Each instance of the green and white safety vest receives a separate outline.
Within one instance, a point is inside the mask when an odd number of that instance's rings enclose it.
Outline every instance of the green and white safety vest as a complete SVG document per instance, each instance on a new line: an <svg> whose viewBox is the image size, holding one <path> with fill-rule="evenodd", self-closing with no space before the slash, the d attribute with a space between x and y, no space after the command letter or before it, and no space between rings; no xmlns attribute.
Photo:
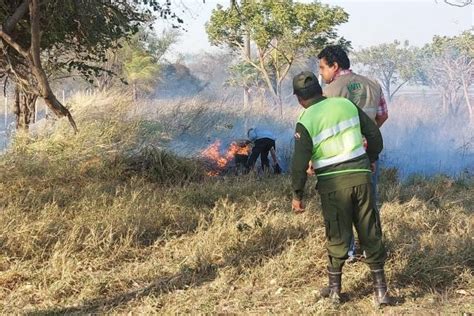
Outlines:
<svg viewBox="0 0 474 316"><path fill-rule="evenodd" d="M365 150L363 144L363 138L360 127L360 121L357 108L352 102L344 98L328 98L304 110L300 116L298 122L304 126L312 139L313 144L312 157L313 168L318 169L347 161L361 156L365 154ZM371 172L367 169L351 169L342 171L343 173L356 172ZM318 174L318 176L333 174L333 172L322 174Z"/></svg>

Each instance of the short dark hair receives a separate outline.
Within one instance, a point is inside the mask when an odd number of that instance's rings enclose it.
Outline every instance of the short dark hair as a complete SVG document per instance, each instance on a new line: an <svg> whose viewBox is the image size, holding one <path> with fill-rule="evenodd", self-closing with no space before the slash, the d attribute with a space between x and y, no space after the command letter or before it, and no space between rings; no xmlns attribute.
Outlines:
<svg viewBox="0 0 474 316"><path fill-rule="evenodd" d="M326 47L317 55L319 59L325 58L326 61L329 66L333 66L336 61L341 69L349 69L350 67L350 61L345 50L339 45L330 45Z"/></svg>

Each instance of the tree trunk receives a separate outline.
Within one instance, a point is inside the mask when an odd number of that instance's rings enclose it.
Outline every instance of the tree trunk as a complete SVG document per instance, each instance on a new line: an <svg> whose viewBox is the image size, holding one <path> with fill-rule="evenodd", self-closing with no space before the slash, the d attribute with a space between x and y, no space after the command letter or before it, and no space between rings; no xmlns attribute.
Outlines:
<svg viewBox="0 0 474 316"><path fill-rule="evenodd" d="M459 95L458 92L461 87L460 83L455 82L451 79L446 83L444 88L446 92L447 104L449 112L451 115L455 115L459 114L459 104L458 99ZM450 78L455 76L454 75L450 74Z"/></svg>
<svg viewBox="0 0 474 316"><path fill-rule="evenodd" d="M447 108L447 103L446 92L444 91L442 91L442 102L443 112L446 113L447 113L448 107Z"/></svg>
<svg viewBox="0 0 474 316"><path fill-rule="evenodd" d="M272 96L276 101L276 99L278 95L276 91L275 87L273 83L274 81L270 76L266 68L265 67L265 62L264 62L262 53L259 54L260 68L258 68L262 73L263 77L268 89L272 95Z"/></svg>
<svg viewBox="0 0 474 316"><path fill-rule="evenodd" d="M383 88L385 96L388 98L388 101L391 101L391 76L390 76L384 72L383 74L382 83Z"/></svg>
<svg viewBox="0 0 474 316"><path fill-rule="evenodd" d="M68 109L61 104L51 90L47 76L41 64L40 51L40 29L39 22L40 18L39 13L39 5L38 0L30 0L29 7L30 12L31 34L31 48L27 58L30 62L30 66L35 77L38 83L41 95L44 99L47 106L59 117L66 116L70 123L76 133L78 132L76 124L72 117L72 116Z"/></svg>
<svg viewBox="0 0 474 316"><path fill-rule="evenodd" d="M468 90L468 86L463 75L461 75L461 77L463 88L463 92L466 103L468 110L470 121L474 121L474 115L473 111L469 97Z"/></svg>
<svg viewBox="0 0 474 316"><path fill-rule="evenodd" d="M391 94L389 97L389 101L391 101L396 93L400 90L402 86L406 84L409 81L405 81L399 85Z"/></svg>
<svg viewBox="0 0 474 316"><path fill-rule="evenodd" d="M250 42L250 35L247 31L247 33L245 36L245 54L247 59L251 59ZM244 109L247 109L249 106L249 102L250 98L249 89L246 87L244 87Z"/></svg>
<svg viewBox="0 0 474 316"><path fill-rule="evenodd" d="M280 116L283 116L283 110L282 91L282 83L280 82L279 81L277 87L277 92L278 98L277 100L280 112Z"/></svg>
<svg viewBox="0 0 474 316"><path fill-rule="evenodd" d="M19 88L16 88L15 91L14 112L16 117L16 129L21 130L28 131L30 123L34 123L35 104L37 97L35 94L23 92L20 92Z"/></svg>
<svg viewBox="0 0 474 316"><path fill-rule="evenodd" d="M392 100L393 95L391 93L391 88L390 83L389 81L386 87L386 94L388 98L388 101L391 102Z"/></svg>

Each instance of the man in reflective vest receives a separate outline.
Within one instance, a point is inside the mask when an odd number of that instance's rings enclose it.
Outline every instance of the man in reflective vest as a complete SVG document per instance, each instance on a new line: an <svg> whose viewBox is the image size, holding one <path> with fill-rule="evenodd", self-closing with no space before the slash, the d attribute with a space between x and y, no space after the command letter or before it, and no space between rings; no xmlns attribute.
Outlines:
<svg viewBox="0 0 474 316"><path fill-rule="evenodd" d="M366 252L365 262L369 265L373 277L375 300L376 305L385 305L390 304L384 272L384 264L386 257L379 218L374 206L371 187L371 168L377 160L383 146L383 142L379 129L363 111L346 98L326 98L322 96L322 90L313 72L303 72L294 77L293 88L299 102L305 109L300 116L296 126L294 153L292 163L292 185L294 192L292 207L295 213L304 212L303 197L307 176L306 169L311 159L318 181L317 188L321 197L322 210L325 223L328 255L328 268L329 286L321 289L321 296L331 298L335 303L340 301L342 268L347 257L352 236L352 224L356 228L362 249ZM367 149L364 151L363 136L367 141Z"/></svg>

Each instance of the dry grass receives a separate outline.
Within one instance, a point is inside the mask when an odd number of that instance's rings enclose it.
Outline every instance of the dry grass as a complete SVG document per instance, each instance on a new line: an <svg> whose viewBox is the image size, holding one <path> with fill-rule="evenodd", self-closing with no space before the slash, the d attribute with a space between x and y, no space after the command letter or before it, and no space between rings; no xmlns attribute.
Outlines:
<svg viewBox="0 0 474 316"><path fill-rule="evenodd" d="M318 197L313 188L307 187L312 197L304 215L296 216L290 212L290 181L288 176L258 178L252 175L241 177L206 178L197 162L178 158L159 149L170 140L169 132L154 121L142 121L129 118L126 97L116 105L117 96L111 95L109 99L81 100L82 107L73 107L82 131L77 136L72 135L63 121L51 128L50 136L19 137L10 152L0 158L0 272L0 312L36 314L91 313L135 314L214 313L271 313L288 314L379 313L372 307L369 269L361 263L345 267L343 288L348 300L337 308L318 298L317 289L326 282L324 237ZM381 184L382 212L385 238L390 254L386 269L391 291L398 303L382 311L391 314L447 314L473 311L473 225L474 179L453 180L446 177L426 178L414 177L401 185L394 170L386 170ZM152 145L144 139L153 139ZM104 111L110 116L103 119Z"/></svg>

